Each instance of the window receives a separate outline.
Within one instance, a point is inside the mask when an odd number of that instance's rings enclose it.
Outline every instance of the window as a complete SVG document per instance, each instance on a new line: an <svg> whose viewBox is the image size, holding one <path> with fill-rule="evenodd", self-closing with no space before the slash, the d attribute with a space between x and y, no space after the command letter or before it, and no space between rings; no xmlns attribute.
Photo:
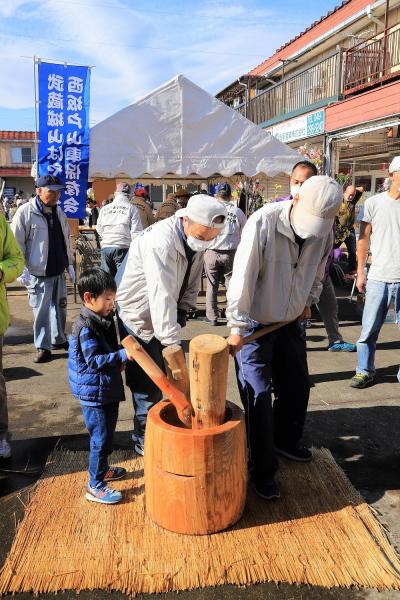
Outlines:
<svg viewBox="0 0 400 600"><path fill-rule="evenodd" d="M15 147L11 149L12 164L31 163L32 161L32 151L31 147Z"/></svg>

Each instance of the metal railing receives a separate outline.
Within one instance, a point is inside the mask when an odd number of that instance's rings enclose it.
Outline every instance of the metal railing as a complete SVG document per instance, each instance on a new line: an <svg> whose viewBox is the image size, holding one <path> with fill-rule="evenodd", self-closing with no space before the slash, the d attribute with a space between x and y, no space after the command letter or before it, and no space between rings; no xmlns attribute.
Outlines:
<svg viewBox="0 0 400 600"><path fill-rule="evenodd" d="M382 81L400 76L400 28L390 30L385 34L378 38L371 38L360 43L346 51L344 73L344 94L348 95L368 87L371 87Z"/></svg>
<svg viewBox="0 0 400 600"><path fill-rule="evenodd" d="M340 79L341 53L336 53L305 70L269 88L250 100L247 107L247 118L257 124L266 122L288 113L295 113L302 110L306 110L313 105L338 97L340 90ZM241 114L245 115L245 106L243 105L237 109Z"/></svg>

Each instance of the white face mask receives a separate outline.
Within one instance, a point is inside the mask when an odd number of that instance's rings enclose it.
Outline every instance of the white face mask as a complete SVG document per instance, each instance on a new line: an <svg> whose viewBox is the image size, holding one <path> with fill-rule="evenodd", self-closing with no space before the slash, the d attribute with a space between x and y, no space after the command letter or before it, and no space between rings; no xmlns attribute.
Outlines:
<svg viewBox="0 0 400 600"><path fill-rule="evenodd" d="M313 235L306 231L297 223L296 222L296 211L295 209L291 222L291 224L294 231L299 237L303 239L307 239L313 237Z"/></svg>
<svg viewBox="0 0 400 600"><path fill-rule="evenodd" d="M198 252L204 251L208 249L208 247L212 244L214 240L209 241L203 240L201 240L190 235L188 235L186 240L188 245L193 251Z"/></svg>
<svg viewBox="0 0 400 600"><path fill-rule="evenodd" d="M293 199L297 194L298 196L301 186L301 185L291 185L290 188L290 193Z"/></svg>

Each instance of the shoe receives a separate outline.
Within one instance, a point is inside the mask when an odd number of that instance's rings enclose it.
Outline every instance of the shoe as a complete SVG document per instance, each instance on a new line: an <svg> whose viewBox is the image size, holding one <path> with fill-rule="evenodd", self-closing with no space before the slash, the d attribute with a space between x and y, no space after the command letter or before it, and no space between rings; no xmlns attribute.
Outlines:
<svg viewBox="0 0 400 600"><path fill-rule="evenodd" d="M135 453L141 456L144 456L144 443L140 442L135 442L134 447L134 449Z"/></svg>
<svg viewBox="0 0 400 600"><path fill-rule="evenodd" d="M301 446L297 446L292 448L280 448L276 447L275 449L276 453L281 455L291 460L299 462L310 462L313 457L312 452L309 448Z"/></svg>
<svg viewBox="0 0 400 600"><path fill-rule="evenodd" d="M63 349L64 350L68 350L69 348L69 342L67 341L63 342L65 343L57 344L51 344L51 350L59 350Z"/></svg>
<svg viewBox="0 0 400 600"><path fill-rule="evenodd" d="M122 478L126 475L126 469L121 467L109 467L109 468L103 479L103 482L107 482L121 479Z"/></svg>
<svg viewBox="0 0 400 600"><path fill-rule="evenodd" d="M252 478L251 480L254 488L257 495L266 500L274 500L280 498L280 491L279 487L274 478Z"/></svg>
<svg viewBox="0 0 400 600"><path fill-rule="evenodd" d="M356 373L354 377L352 378L350 383L350 387L355 388L362 389L374 382L374 376L372 376L362 373Z"/></svg>
<svg viewBox="0 0 400 600"><path fill-rule="evenodd" d="M10 445L6 439L0 439L0 458L5 459L7 459L11 457L11 449Z"/></svg>
<svg viewBox="0 0 400 600"><path fill-rule="evenodd" d="M36 356L34 359L34 363L44 363L50 361L52 356L50 350L39 348L38 347Z"/></svg>
<svg viewBox="0 0 400 600"><path fill-rule="evenodd" d="M213 326L218 326L218 322L217 319L213 320L211 320L206 317L202 317L197 320L199 320L205 322Z"/></svg>
<svg viewBox="0 0 400 600"><path fill-rule="evenodd" d="M338 341L328 345L328 350L332 352L354 352L358 349L357 348L356 344L349 343L344 341Z"/></svg>
<svg viewBox="0 0 400 600"><path fill-rule="evenodd" d="M122 500L122 493L107 486L102 486L98 488L92 488L88 485L85 497L88 500L94 502L105 504L116 504Z"/></svg>

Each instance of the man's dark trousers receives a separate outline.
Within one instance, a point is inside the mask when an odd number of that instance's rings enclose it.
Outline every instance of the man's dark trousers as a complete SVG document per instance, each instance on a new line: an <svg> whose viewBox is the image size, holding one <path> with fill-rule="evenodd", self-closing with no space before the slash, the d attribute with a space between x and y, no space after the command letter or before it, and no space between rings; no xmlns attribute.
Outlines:
<svg viewBox="0 0 400 600"><path fill-rule="evenodd" d="M294 322L287 325L246 345L236 356L235 363L240 395L245 411L247 436L249 452L249 469L252 476L271 478L277 470L278 464L274 447L289 449L297 446L302 436L309 398L310 387L306 351L306 344L298 324ZM264 326L253 321L253 328L246 332L247 336ZM272 405L271 388L272 380L275 400Z"/></svg>

